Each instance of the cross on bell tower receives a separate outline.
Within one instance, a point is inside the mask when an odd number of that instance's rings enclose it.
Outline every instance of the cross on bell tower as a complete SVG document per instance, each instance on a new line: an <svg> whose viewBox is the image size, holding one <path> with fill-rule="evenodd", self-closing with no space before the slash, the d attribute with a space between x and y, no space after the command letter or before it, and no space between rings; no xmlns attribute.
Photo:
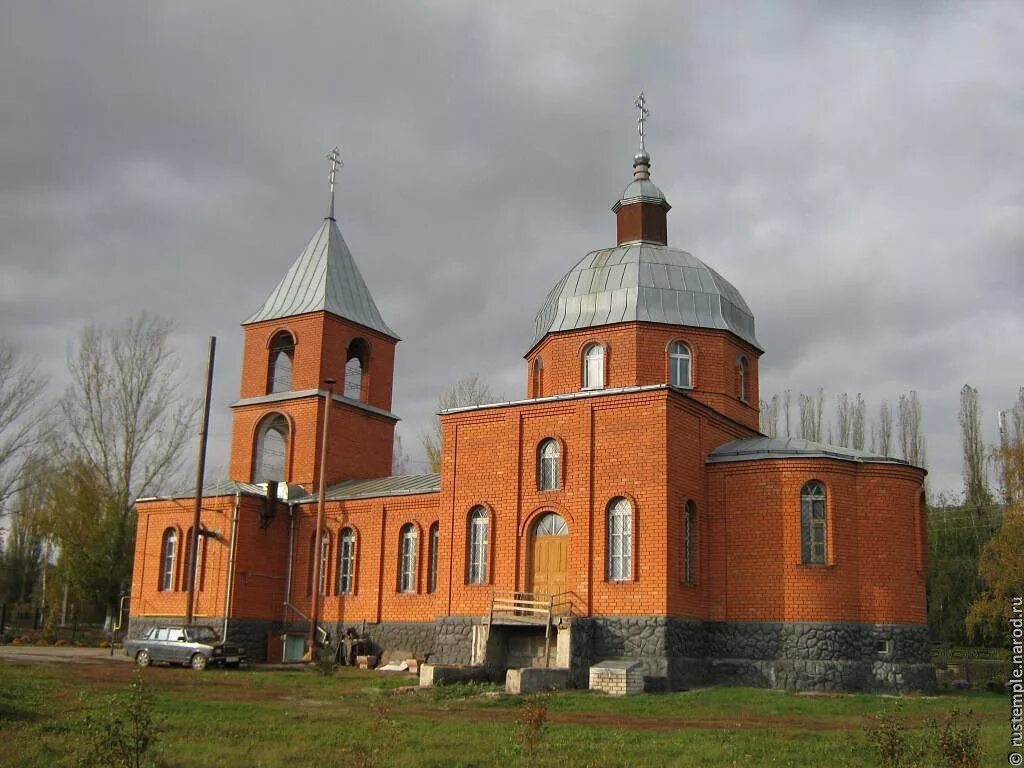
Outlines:
<svg viewBox="0 0 1024 768"><path fill-rule="evenodd" d="M329 178L330 199L329 212L327 218L334 221L335 184L336 173L344 164L341 158L339 146L335 146L326 156L330 163Z"/></svg>

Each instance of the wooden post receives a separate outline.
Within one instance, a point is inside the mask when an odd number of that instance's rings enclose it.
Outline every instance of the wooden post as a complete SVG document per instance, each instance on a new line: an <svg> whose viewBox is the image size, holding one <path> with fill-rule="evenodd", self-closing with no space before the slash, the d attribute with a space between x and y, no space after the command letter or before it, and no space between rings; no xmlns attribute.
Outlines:
<svg viewBox="0 0 1024 768"><path fill-rule="evenodd" d="M200 529L206 454L216 342L216 337L210 336L209 341L208 366L202 423L199 435L199 447L197 465L192 531L189 544L190 560L186 563L187 571L186 624L192 624L194 612L195 585L199 548L199 533Z"/></svg>

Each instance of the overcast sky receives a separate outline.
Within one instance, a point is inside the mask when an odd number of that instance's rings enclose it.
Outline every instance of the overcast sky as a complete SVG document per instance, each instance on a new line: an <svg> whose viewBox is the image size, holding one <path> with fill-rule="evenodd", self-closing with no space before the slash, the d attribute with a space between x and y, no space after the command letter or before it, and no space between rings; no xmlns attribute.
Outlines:
<svg viewBox="0 0 1024 768"><path fill-rule="evenodd" d="M916 388L922 401L933 490L959 490L961 465L957 420L959 388L967 381L980 389L987 439L995 440L996 410L1012 405L1024 375L1024 3L976 3L442 2L234 2L59 3L3 0L0 14L0 332L37 359L55 394L66 386L66 345L87 322L116 323L144 309L173 318L184 371L201 386L207 336L219 338L209 472L221 475L227 464L231 404L238 396L242 332L238 324L258 308L319 225L327 204L326 152L337 143L345 157L337 199L337 221L387 322L400 335L394 405L405 446L414 459L439 394L458 378L476 372L509 399L525 396L525 362L534 315L550 287L589 250L614 244L615 220L609 208L631 177L636 93L647 90L652 176L670 199L669 240L717 269L741 291L755 315L761 342L761 397L783 389L862 393L873 412L880 400Z"/></svg>

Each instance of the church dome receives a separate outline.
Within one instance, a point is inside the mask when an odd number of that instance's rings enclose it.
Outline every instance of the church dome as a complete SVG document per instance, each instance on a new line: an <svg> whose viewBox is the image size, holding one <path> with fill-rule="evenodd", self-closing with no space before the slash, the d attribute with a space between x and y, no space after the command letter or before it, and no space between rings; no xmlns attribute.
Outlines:
<svg viewBox="0 0 1024 768"><path fill-rule="evenodd" d="M547 333L635 321L658 323L729 331L761 350L755 335L754 317L739 291L717 272L689 253L662 245L643 243L630 243L589 253L554 285L536 316L532 349Z"/></svg>

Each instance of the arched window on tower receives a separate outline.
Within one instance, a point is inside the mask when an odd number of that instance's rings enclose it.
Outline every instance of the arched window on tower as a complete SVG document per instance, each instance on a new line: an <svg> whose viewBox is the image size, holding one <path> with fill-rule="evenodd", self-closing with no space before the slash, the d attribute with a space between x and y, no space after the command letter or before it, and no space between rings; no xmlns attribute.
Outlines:
<svg viewBox="0 0 1024 768"><path fill-rule="evenodd" d="M595 343L587 346L584 351L583 358L583 389L602 389L605 385L605 350L604 345Z"/></svg>
<svg viewBox="0 0 1024 768"><path fill-rule="evenodd" d="M748 402L748 363L745 356L739 355L736 361L736 371L737 395L738 399L744 402Z"/></svg>
<svg viewBox="0 0 1024 768"><path fill-rule="evenodd" d="M253 473L253 483L274 482L286 481L286 458L289 433L288 420L282 414L271 414L266 417L257 429Z"/></svg>
<svg viewBox="0 0 1024 768"><path fill-rule="evenodd" d="M824 483L813 479L804 485L801 491L801 543L803 564L824 564L828 562L826 493Z"/></svg>
<svg viewBox="0 0 1024 768"><path fill-rule="evenodd" d="M690 349L684 342L673 342L669 347L669 382L672 387L692 388L691 367L691 354Z"/></svg>
<svg viewBox="0 0 1024 768"><path fill-rule="evenodd" d="M608 551L608 563L607 567L608 579L612 581L627 581L632 579L632 555L633 511L632 506L628 499L621 497L609 501L607 519Z"/></svg>
<svg viewBox="0 0 1024 768"><path fill-rule="evenodd" d="M347 347L343 394L347 398L362 401L366 401L366 376L369 360L369 345L363 338L355 338Z"/></svg>
<svg viewBox="0 0 1024 768"><path fill-rule="evenodd" d="M560 446L557 440L549 437L540 443L538 453L538 490L554 490L560 488Z"/></svg>
<svg viewBox="0 0 1024 768"><path fill-rule="evenodd" d="M178 537L177 530L172 527L166 529L162 538L161 562L159 588L160 591L172 591L174 587L174 581L178 548Z"/></svg>
<svg viewBox="0 0 1024 768"><path fill-rule="evenodd" d="M291 334L286 331L280 331L272 337L270 348L268 379L268 393L291 392L292 386L295 343Z"/></svg>
<svg viewBox="0 0 1024 768"><path fill-rule="evenodd" d="M487 579L489 528L489 518L487 510L480 505L471 510L469 518L469 549L467 583L472 584L485 584Z"/></svg>
<svg viewBox="0 0 1024 768"><path fill-rule="evenodd" d="M543 396L543 383L544 361L542 357L538 357L533 361L532 368L532 397L538 398Z"/></svg>

